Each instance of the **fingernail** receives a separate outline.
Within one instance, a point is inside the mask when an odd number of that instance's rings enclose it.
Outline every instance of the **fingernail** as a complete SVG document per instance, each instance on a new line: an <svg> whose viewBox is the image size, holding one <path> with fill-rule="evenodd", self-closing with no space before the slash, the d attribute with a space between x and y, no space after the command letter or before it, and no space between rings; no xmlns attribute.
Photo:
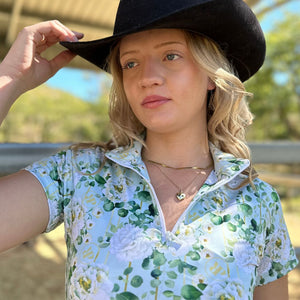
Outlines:
<svg viewBox="0 0 300 300"><path fill-rule="evenodd" d="M65 37L65 41L72 42L74 40L69 37Z"/></svg>
<svg viewBox="0 0 300 300"><path fill-rule="evenodd" d="M73 38L73 42L78 42L79 41L77 37L74 35Z"/></svg>

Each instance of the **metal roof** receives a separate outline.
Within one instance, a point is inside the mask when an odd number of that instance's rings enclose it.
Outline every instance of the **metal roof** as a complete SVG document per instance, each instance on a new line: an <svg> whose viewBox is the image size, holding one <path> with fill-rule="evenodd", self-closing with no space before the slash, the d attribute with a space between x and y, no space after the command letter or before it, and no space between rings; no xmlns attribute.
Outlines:
<svg viewBox="0 0 300 300"><path fill-rule="evenodd" d="M42 21L54 19L58 20L73 30L85 33L84 40L90 40L105 37L111 35L113 30L113 26L119 0L40 0L0 0L0 59L2 60L18 33L26 26ZM71 65L82 68L94 68L91 64L77 57ZM57 48L47 52L46 56L52 56L58 51L60 46L55 47Z"/></svg>

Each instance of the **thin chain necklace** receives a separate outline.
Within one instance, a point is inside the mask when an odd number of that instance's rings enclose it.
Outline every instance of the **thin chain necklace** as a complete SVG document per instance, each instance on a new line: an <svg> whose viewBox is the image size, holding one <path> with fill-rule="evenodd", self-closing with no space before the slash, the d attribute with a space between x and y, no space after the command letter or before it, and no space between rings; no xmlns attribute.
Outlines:
<svg viewBox="0 0 300 300"><path fill-rule="evenodd" d="M171 183L178 189L178 192L176 194L176 198L180 201L182 201L186 198L186 194L184 192L196 179L200 174L206 175L206 174L205 170L209 169L212 165L212 164L205 168L191 167L176 168L170 167L150 160L146 160L151 163L152 163L157 166L157 167L160 171L169 181ZM200 169L201 171L202 172L197 172L196 176L190 181L186 187L182 189L182 188L175 183L160 167L161 166L166 168L177 169Z"/></svg>
<svg viewBox="0 0 300 300"><path fill-rule="evenodd" d="M153 164L161 166L165 168L168 168L176 170L184 170L188 169L197 170L205 171L207 170L213 166L213 163L212 163L209 165L205 167L204 168L195 166L187 167L172 167L165 164L161 163L151 160L146 159L146 162L149 162ZM205 172L203 173L206 174Z"/></svg>

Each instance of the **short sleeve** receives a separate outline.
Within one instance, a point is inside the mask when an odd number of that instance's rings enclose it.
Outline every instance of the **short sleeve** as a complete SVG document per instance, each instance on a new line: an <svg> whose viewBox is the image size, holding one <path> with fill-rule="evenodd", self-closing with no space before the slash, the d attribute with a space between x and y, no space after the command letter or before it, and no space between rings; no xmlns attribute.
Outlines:
<svg viewBox="0 0 300 300"><path fill-rule="evenodd" d="M48 232L54 229L63 222L65 206L69 203L73 193L72 181L72 166L70 157L72 154L70 150L62 151L54 155L36 162L31 165L26 167L25 169L33 174L39 181L43 187L48 200L49 212L49 221L45 232Z"/></svg>
<svg viewBox="0 0 300 300"><path fill-rule="evenodd" d="M293 249L285 222L279 197L276 191L270 186L269 190L266 194L266 205L268 208L263 219L267 220L265 234L265 242L262 259L257 269L257 274L256 285L263 285L273 281L285 275L290 271L295 268L298 262L294 249Z"/></svg>

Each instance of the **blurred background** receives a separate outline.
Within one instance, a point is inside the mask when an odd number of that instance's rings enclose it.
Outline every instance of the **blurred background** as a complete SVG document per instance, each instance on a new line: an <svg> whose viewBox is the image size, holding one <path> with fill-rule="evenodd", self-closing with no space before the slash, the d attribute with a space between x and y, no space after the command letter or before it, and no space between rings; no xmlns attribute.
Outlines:
<svg viewBox="0 0 300 300"><path fill-rule="evenodd" d="M292 241L300 257L300 175L300 0L246 0L259 18L267 39L267 56L264 66L256 75L246 83L246 89L255 95L248 101L255 118L254 123L248 131L248 138L253 154L254 165L263 178L276 187L281 197L286 220ZM45 84L25 94L14 106L0 129L0 171L1 175L13 172L42 156L48 155L66 144L87 141L106 141L111 137L107 114L108 94L112 79L89 63L77 57L68 67L61 70ZM0 255L0 300L37 299L64 299L64 265L66 252L64 242L63 226L52 233L40 236L34 240ZM119 0L42 0L0 0L0 61L4 57L20 30L24 27L44 20L57 19L72 29L86 34L84 40L91 40L111 35L116 11ZM300 267L290 273L290 299L300 299ZM63 49L58 46L45 53L46 57L50 58Z"/></svg>

